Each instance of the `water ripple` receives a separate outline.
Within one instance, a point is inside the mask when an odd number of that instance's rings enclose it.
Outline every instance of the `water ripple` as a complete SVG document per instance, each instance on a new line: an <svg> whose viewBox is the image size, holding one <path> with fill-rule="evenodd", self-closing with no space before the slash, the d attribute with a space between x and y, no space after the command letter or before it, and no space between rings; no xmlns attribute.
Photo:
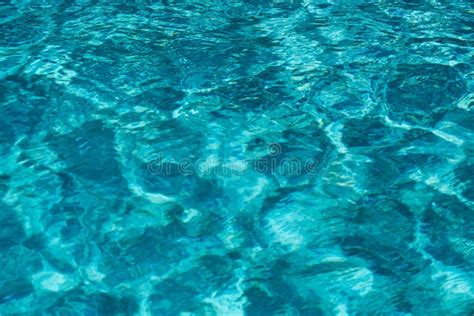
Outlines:
<svg viewBox="0 0 474 316"><path fill-rule="evenodd" d="M474 9L468 1L341 1L171 1L24 1L3 1L0 5L0 192L0 314L109 315L374 315L471 315L474 311L474 189L473 43Z"/></svg>

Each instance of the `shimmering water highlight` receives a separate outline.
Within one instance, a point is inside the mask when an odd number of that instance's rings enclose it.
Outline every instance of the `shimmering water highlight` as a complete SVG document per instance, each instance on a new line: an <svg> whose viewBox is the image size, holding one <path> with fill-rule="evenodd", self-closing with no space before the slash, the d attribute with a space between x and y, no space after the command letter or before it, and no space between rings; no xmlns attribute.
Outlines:
<svg viewBox="0 0 474 316"><path fill-rule="evenodd" d="M474 314L474 110L473 44L474 8L469 1L260 1L256 0L200 1L13 0L0 2L0 315L459 315Z"/></svg>

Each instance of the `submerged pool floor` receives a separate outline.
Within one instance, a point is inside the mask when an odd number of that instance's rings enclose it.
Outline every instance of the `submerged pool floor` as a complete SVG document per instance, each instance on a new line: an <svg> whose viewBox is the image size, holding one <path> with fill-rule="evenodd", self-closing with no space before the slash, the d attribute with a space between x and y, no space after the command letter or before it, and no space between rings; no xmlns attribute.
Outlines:
<svg viewBox="0 0 474 316"><path fill-rule="evenodd" d="M464 315L474 314L474 6L467 1L242 1L123 1L89 0L73 1L1 1L0 6L0 315Z"/></svg>

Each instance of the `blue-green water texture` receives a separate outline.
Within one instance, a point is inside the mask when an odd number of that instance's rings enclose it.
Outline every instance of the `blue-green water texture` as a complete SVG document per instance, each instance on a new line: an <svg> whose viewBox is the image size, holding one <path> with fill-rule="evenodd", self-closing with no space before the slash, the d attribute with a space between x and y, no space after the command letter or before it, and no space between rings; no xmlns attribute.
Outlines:
<svg viewBox="0 0 474 316"><path fill-rule="evenodd" d="M98 0L2 0L0 10L0 315L225 315L340 315L474 315L474 2L453 0L407 1L227 0L140 1Z"/></svg>

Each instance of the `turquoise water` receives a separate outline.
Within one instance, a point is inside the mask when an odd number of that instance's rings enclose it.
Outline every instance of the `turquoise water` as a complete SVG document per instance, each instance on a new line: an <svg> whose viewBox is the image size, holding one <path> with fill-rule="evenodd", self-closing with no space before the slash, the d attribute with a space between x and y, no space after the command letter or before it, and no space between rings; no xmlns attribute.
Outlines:
<svg viewBox="0 0 474 316"><path fill-rule="evenodd" d="M117 1L91 0L71 1L0 1L0 315L472 315L474 311L474 86L473 60L474 6L467 1L257 1Z"/></svg>

